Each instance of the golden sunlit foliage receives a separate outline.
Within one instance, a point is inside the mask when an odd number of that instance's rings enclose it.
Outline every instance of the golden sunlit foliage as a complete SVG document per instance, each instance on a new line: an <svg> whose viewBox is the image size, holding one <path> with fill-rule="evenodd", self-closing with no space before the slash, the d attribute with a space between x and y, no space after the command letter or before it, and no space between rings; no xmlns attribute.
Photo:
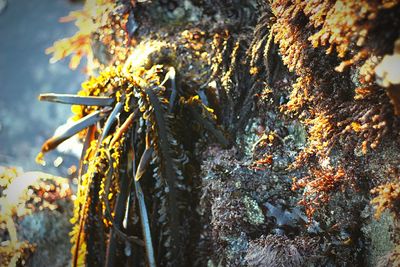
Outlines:
<svg viewBox="0 0 400 267"><path fill-rule="evenodd" d="M116 2L111 0L87 0L82 10L72 12L67 16L60 19L62 23L75 21L75 24L78 29L76 33L71 37L56 41L53 45L46 50L46 54L52 54L51 62L56 62L71 55L71 57L69 65L71 69L76 69L79 65L83 57L86 57L87 61L86 71L90 73L94 69L108 62L101 62L93 55L98 49L107 48L110 60L114 61L118 64L124 60L128 51L127 45L130 40L126 30L126 25L130 11L125 11L121 14L116 12L117 6Z"/></svg>
<svg viewBox="0 0 400 267"><path fill-rule="evenodd" d="M199 132L207 131L223 144L227 145L226 138L215 123L216 119L213 109L205 105L195 90L179 92L175 84L175 69L172 64L185 68L185 62L175 63L176 46L169 45L165 42L148 40L137 45L124 64L108 67L82 84L82 88L75 97L83 99L87 97L104 97L110 100L109 107L90 105L72 105L73 120L78 123L97 112L103 112L107 119L96 126L87 125L84 152L81 164L85 169L80 178L75 204L74 215L71 221L74 225L71 234L73 265L78 266L87 263L99 263L115 257L115 253L107 249L108 254L103 258L96 257L97 253L106 253L103 249L107 246L113 247L115 235L126 240L133 239L118 229L126 209L126 203L121 203L117 200L129 187L121 185L123 179L131 179L131 173L136 171L135 180L138 181L148 170L152 170L152 179L144 183L154 183L154 189L157 193L157 201L161 207L156 211L160 217L156 223L162 232L161 237L155 237L163 248L160 253L165 261L174 261L180 257L171 258L171 242L174 256L183 252L177 248L187 241L181 240L184 233L182 222L177 221L177 213L188 207L177 208L181 197L177 192L185 192L187 187L183 178L183 164L189 162L182 146L186 133L195 128ZM184 127L185 122L195 120L191 127ZM169 79L173 81L171 87L166 86ZM144 159L149 162L143 164ZM127 157L132 157L129 162Z"/></svg>
<svg viewBox="0 0 400 267"><path fill-rule="evenodd" d="M386 209L395 214L399 214L400 194L400 184L395 182L392 182L379 186L370 191L372 192L370 193L378 195L371 201L372 205L376 206L376 211L375 216L378 220Z"/></svg>

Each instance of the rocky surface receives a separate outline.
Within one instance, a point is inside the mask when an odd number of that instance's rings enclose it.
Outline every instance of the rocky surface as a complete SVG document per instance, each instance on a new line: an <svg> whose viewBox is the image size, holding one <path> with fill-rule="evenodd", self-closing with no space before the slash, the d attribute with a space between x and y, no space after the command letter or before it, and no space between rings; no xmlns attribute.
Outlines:
<svg viewBox="0 0 400 267"><path fill-rule="evenodd" d="M132 59L129 55L146 55L142 63L148 70L155 64L174 65L184 95L198 94L202 102L210 108L229 142L223 149L209 133L202 131L192 135L188 129L180 129L176 132L190 158L190 193L184 196L191 205L188 228L191 233L188 247L190 262L196 266L399 266L399 243L399 132L397 80L388 74L395 65L387 63L397 58L397 46L400 3L393 1L382 3L378 1L305 1L294 4L290 1L159 1L122 2L126 9L113 9L109 14L110 23L94 29L90 38L101 70L107 65L116 66ZM47 226L43 212L19 221L24 227L19 236L29 243L44 236L37 223ZM41 264L49 251L45 249L31 259L32 265ZM47 241L52 242L66 233L61 228ZM144 192L155 194L147 181ZM387 59L380 66L375 76L375 68L383 58ZM53 220L65 224L56 212ZM129 14L121 19L121 10L129 10ZM110 37L110 29L123 29ZM63 255L56 259L63 263L68 258ZM196 123L187 122L194 129L200 129ZM61 245L56 251L62 252L67 246ZM37 242L38 247L46 247L45 243ZM156 199L152 194L147 199Z"/></svg>

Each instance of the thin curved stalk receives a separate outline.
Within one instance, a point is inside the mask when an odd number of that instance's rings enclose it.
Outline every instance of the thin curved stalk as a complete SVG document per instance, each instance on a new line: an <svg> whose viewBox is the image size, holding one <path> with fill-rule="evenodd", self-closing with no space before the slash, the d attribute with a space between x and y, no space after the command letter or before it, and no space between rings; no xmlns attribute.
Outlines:
<svg viewBox="0 0 400 267"><path fill-rule="evenodd" d="M60 144L74 135L88 127L96 123L104 118L108 113L112 109L108 108L104 108L104 109L94 112L84 117L77 121L72 124L67 128L60 133L52 137L46 141L43 145L41 149L41 153L45 153L56 148Z"/></svg>
<svg viewBox="0 0 400 267"><path fill-rule="evenodd" d="M128 194L129 187L130 181L130 175L126 174L121 175L120 188L121 188L120 192L117 197L115 209L115 215L113 224L116 226L111 229L110 234L110 239L107 248L106 257L106 261L105 266L110 267L115 266L117 241L116 237L115 228L119 229L121 227L122 223L125 213L126 201Z"/></svg>
<svg viewBox="0 0 400 267"><path fill-rule="evenodd" d="M113 229L118 236L128 242L139 245L140 246L144 246L144 242L137 237L135 236L128 236L117 227L111 213L111 209L110 204L107 197L108 197L110 189L112 176L114 171L113 165L113 161L108 151L106 154L109 164L109 168L107 172L107 175L105 183L104 190L102 197L105 205L105 210L104 214L105 218L111 222Z"/></svg>
<svg viewBox="0 0 400 267"><path fill-rule="evenodd" d="M44 101L57 103L73 105L94 106L111 106L115 100L115 99L110 97L88 96L82 96L70 94L60 94L50 93L46 93L44 94L40 94L38 98L40 102L41 101Z"/></svg>
<svg viewBox="0 0 400 267"><path fill-rule="evenodd" d="M174 67L170 67L168 72L166 76L166 79L169 79L171 82L172 91L171 94L169 101L169 111L171 112L174 106L174 104L176 100L178 92L177 90L176 79L176 72Z"/></svg>
<svg viewBox="0 0 400 267"><path fill-rule="evenodd" d="M97 152L102 143L104 139L107 135L112 126L117 119L117 117L121 110L123 106L123 102L122 100L116 104L113 110L110 115L107 119L104 125L103 130L98 140L96 150L96 155L97 157Z"/></svg>
<svg viewBox="0 0 400 267"><path fill-rule="evenodd" d="M141 220L142 229L145 243L146 253L147 258L149 267L156 267L156 264L152 242L151 234L149 224L148 216L146 206L145 204L143 192L140 185L140 182L135 179L134 183L136 196L138 200L140 216Z"/></svg>
<svg viewBox="0 0 400 267"><path fill-rule="evenodd" d="M149 131L147 131L146 136L146 148L142 155L137 168L135 176L134 183L135 193L138 201L140 217L141 221L142 228L142 232L144 237L146 252L147 260L150 267L155 267L156 265L151 235L147 211L144 198L144 195L140 185L139 180L145 172L151 160L151 156L153 152L153 148L150 146L150 142Z"/></svg>
<svg viewBox="0 0 400 267"><path fill-rule="evenodd" d="M135 177L135 181L139 181L145 172L150 162L154 149L151 147L147 148L146 148L142 155L142 156L138 165L138 168Z"/></svg>
<svg viewBox="0 0 400 267"><path fill-rule="evenodd" d="M119 140L123 134L127 131L132 124L133 122L138 116L140 114L138 109L137 109L132 113L131 113L127 119L125 121L118 129L115 133L110 143L110 147L112 147L115 143L115 142Z"/></svg>

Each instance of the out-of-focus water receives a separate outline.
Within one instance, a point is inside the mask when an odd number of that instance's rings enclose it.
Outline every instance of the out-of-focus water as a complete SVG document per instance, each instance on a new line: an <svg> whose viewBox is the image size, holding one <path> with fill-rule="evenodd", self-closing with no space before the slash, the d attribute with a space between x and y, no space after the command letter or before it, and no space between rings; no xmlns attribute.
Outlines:
<svg viewBox="0 0 400 267"><path fill-rule="evenodd" d="M65 176L69 165L76 162L76 158L56 152L52 152L46 155L47 166L41 167L35 163L35 157L45 139L51 136L59 125L63 124L70 115L70 106L37 101L38 94L46 92L73 93L77 91L85 77L79 70L73 71L68 68L68 60L49 65L50 56L45 54L45 49L53 44L58 39L73 35L76 29L73 23L58 23L59 18L67 15L70 11L82 8L80 4L74 4L67 0L8 0L7 7L0 15L0 152L0 165L7 165L20 166L27 170L41 170L55 174ZM56 169L53 162L57 156L62 156L65 161Z"/></svg>

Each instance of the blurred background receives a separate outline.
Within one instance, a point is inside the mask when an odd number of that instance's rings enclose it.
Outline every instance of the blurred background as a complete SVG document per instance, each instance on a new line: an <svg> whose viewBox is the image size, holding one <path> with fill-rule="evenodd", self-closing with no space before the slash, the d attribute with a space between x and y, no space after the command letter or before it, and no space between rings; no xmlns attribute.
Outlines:
<svg viewBox="0 0 400 267"><path fill-rule="evenodd" d="M70 106L43 102L38 102L38 95L45 92L64 93L76 93L85 77L81 69L73 71L68 68L68 59L54 64L49 63L50 55L45 55L45 49L51 46L55 40L73 35L76 29L73 23L60 23L59 19L74 10L80 9L82 5L80 1L57 0L0 0L0 151L0 165L11 166L19 166L26 170L40 170L56 175L67 177L69 168L77 163L77 158L71 151L65 152L56 151L49 153L45 156L46 166L36 165L35 158L45 140L52 136L58 126L64 124L71 114Z"/></svg>

